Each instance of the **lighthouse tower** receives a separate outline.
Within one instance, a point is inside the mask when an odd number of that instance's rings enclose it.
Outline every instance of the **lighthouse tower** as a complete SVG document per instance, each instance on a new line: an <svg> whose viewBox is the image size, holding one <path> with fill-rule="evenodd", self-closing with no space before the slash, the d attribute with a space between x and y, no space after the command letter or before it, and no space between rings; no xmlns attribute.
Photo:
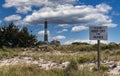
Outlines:
<svg viewBox="0 0 120 76"><path fill-rule="evenodd" d="M45 20L44 25L44 42L48 43L48 35L47 31L48 27L48 23L47 20Z"/></svg>

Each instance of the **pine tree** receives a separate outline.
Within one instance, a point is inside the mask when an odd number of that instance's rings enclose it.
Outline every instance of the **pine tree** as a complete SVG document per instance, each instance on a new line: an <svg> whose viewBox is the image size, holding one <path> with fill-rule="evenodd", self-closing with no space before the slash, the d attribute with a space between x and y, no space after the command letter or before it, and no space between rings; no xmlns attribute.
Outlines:
<svg viewBox="0 0 120 76"><path fill-rule="evenodd" d="M8 26L0 27L0 47L4 46L11 47L25 47L34 46L35 45L37 41L36 36L29 33L27 28L25 27L24 26L20 32L18 27L13 24L15 23L10 23Z"/></svg>

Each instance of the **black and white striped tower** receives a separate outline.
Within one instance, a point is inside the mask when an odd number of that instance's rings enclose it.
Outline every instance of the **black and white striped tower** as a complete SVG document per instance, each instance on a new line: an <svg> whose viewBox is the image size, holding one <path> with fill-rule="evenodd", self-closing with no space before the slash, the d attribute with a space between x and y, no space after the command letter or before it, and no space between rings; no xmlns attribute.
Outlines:
<svg viewBox="0 0 120 76"><path fill-rule="evenodd" d="M47 31L48 27L48 23L47 20L45 20L44 25L44 42L48 42L48 35Z"/></svg>

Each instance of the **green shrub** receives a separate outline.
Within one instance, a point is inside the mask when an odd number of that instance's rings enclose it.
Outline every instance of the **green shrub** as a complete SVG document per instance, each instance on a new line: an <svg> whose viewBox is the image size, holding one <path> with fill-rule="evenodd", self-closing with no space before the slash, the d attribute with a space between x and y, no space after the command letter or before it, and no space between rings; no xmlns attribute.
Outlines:
<svg viewBox="0 0 120 76"><path fill-rule="evenodd" d="M62 46L57 46L53 47L56 49L54 50L60 51L67 52L65 51L70 51L67 45L60 45Z"/></svg>
<svg viewBox="0 0 120 76"><path fill-rule="evenodd" d="M75 59L71 59L70 62L70 63L65 70L65 76L74 76L75 74L78 70L78 64L76 60Z"/></svg>
<svg viewBox="0 0 120 76"><path fill-rule="evenodd" d="M6 51L5 52L9 51L9 48L5 47L7 46L2 46L2 51Z"/></svg>
<svg viewBox="0 0 120 76"><path fill-rule="evenodd" d="M73 42L72 45L90 45L88 43L84 42Z"/></svg>
<svg viewBox="0 0 120 76"><path fill-rule="evenodd" d="M120 55L120 50L116 50L115 53L116 51L115 55Z"/></svg>
<svg viewBox="0 0 120 76"><path fill-rule="evenodd" d="M100 66L102 67L100 67L102 71L108 71L109 68L108 65L104 65L106 64L102 65Z"/></svg>
<svg viewBox="0 0 120 76"><path fill-rule="evenodd" d="M90 59L84 56L80 56L82 57L79 57L78 61L80 64L83 63L90 61L88 60Z"/></svg>
<svg viewBox="0 0 120 76"><path fill-rule="evenodd" d="M73 57L70 61L70 63L66 69L68 69L71 70L69 69L78 70L78 63L77 62Z"/></svg>
<svg viewBox="0 0 120 76"><path fill-rule="evenodd" d="M104 64L101 64L100 67L100 71L104 71L103 72L110 70L109 69L108 65ZM95 67L93 67L93 71L98 71L98 69L95 65Z"/></svg>

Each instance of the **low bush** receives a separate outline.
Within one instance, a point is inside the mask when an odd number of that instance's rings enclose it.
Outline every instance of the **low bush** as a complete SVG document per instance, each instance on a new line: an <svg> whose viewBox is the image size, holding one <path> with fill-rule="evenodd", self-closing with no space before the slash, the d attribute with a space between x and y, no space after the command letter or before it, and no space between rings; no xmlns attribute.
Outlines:
<svg viewBox="0 0 120 76"><path fill-rule="evenodd" d="M101 64L100 67L100 71L104 72L109 70L109 69L108 65L104 64ZM98 71L98 67L94 66L93 69L93 71Z"/></svg>
<svg viewBox="0 0 120 76"><path fill-rule="evenodd" d="M78 70L78 64L76 60L72 58L70 61L70 63L65 70L65 76L74 76L75 74Z"/></svg>
<svg viewBox="0 0 120 76"><path fill-rule="evenodd" d="M79 57L78 61L81 65L81 63L85 63L91 60L87 57L83 56L82 56L80 57Z"/></svg>

